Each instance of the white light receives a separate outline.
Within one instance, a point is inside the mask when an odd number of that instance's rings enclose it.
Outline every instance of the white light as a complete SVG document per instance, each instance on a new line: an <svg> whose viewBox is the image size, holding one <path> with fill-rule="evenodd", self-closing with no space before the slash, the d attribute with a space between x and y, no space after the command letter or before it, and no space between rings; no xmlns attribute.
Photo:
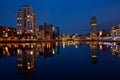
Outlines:
<svg viewBox="0 0 120 80"><path fill-rule="evenodd" d="M8 34L6 33L5 37L8 37Z"/></svg>
<svg viewBox="0 0 120 80"><path fill-rule="evenodd" d="M76 48L78 48L77 44L75 47Z"/></svg>
<svg viewBox="0 0 120 80"><path fill-rule="evenodd" d="M5 47L6 51L8 51L8 47Z"/></svg>
<svg viewBox="0 0 120 80"><path fill-rule="evenodd" d="M33 45L31 45L31 48L33 48Z"/></svg>
<svg viewBox="0 0 120 80"><path fill-rule="evenodd" d="M117 45L116 47L116 51L118 49Z"/></svg>
<svg viewBox="0 0 120 80"><path fill-rule="evenodd" d="M18 67L22 67L22 64L18 64Z"/></svg>
<svg viewBox="0 0 120 80"><path fill-rule="evenodd" d="M30 54L33 55L33 51L31 51Z"/></svg>
<svg viewBox="0 0 120 80"><path fill-rule="evenodd" d="M18 49L17 51L19 55L20 51L20 50Z"/></svg>
<svg viewBox="0 0 120 80"><path fill-rule="evenodd" d="M20 18L17 18L18 21Z"/></svg>
<svg viewBox="0 0 120 80"><path fill-rule="evenodd" d="M29 69L30 69L29 65L28 68Z"/></svg>
<svg viewBox="0 0 120 80"><path fill-rule="evenodd" d="M63 48L65 48L65 44L63 44Z"/></svg>
<svg viewBox="0 0 120 80"><path fill-rule="evenodd" d="M55 54L55 51L53 49L52 53Z"/></svg>
<svg viewBox="0 0 120 80"><path fill-rule="evenodd" d="M52 27L53 32L55 29L55 27Z"/></svg>
<svg viewBox="0 0 120 80"><path fill-rule="evenodd" d="M78 36L78 34L75 34L75 36Z"/></svg>
<svg viewBox="0 0 120 80"><path fill-rule="evenodd" d="M91 26L96 26L98 24L91 24Z"/></svg>
<svg viewBox="0 0 120 80"><path fill-rule="evenodd" d="M20 34L18 31L17 34Z"/></svg>
<svg viewBox="0 0 120 80"><path fill-rule="evenodd" d="M28 19L30 16L31 15L27 15Z"/></svg>
<svg viewBox="0 0 120 80"><path fill-rule="evenodd" d="M29 65L30 65L30 62L26 63Z"/></svg>
<svg viewBox="0 0 120 80"><path fill-rule="evenodd" d="M33 36L31 36L31 39L33 39ZM32 47L33 49L33 44Z"/></svg>

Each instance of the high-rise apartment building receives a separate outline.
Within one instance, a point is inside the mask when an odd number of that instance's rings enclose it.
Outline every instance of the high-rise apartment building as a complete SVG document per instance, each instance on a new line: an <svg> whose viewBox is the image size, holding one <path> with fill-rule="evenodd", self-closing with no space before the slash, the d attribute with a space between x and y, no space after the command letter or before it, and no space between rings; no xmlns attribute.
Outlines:
<svg viewBox="0 0 120 80"><path fill-rule="evenodd" d="M23 6L22 9L18 10L17 13L17 35L19 36L23 36L21 37L25 36L26 38L26 35L30 37L31 39L31 35L32 37L35 33L35 22L36 24L35 19L35 13L33 11L31 6Z"/></svg>
<svg viewBox="0 0 120 80"><path fill-rule="evenodd" d="M91 30L90 33L90 37L93 38L97 37L97 32L96 28L97 24L97 21L95 16L94 16L92 17L91 18L90 26Z"/></svg>

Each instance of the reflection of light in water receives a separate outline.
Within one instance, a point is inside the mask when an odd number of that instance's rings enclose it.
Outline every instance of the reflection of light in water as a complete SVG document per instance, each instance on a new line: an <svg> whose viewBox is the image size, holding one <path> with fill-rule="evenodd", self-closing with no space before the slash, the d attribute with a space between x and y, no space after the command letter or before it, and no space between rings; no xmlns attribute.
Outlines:
<svg viewBox="0 0 120 80"><path fill-rule="evenodd" d="M22 54L22 50L21 49L17 49L17 54L21 54L20 55Z"/></svg>
<svg viewBox="0 0 120 80"><path fill-rule="evenodd" d="M31 45L31 48L33 48L33 45Z"/></svg>
<svg viewBox="0 0 120 80"><path fill-rule="evenodd" d="M8 53L8 47L5 47L5 49Z"/></svg>
<svg viewBox="0 0 120 80"><path fill-rule="evenodd" d="M20 52L19 48L17 51L18 55Z"/></svg>
<svg viewBox="0 0 120 80"><path fill-rule="evenodd" d="M75 44L75 48L78 48L77 44L76 46Z"/></svg>
<svg viewBox="0 0 120 80"><path fill-rule="evenodd" d="M50 43L48 43L47 46L47 48L50 48Z"/></svg>
<svg viewBox="0 0 120 80"><path fill-rule="evenodd" d="M117 49L118 49L117 45L116 48Z"/></svg>
<svg viewBox="0 0 120 80"><path fill-rule="evenodd" d="M65 48L65 43L63 43L63 48Z"/></svg>
<svg viewBox="0 0 120 80"><path fill-rule="evenodd" d="M116 45L115 41L114 43L106 42L101 42L99 43L104 45L111 46L115 46Z"/></svg>
<svg viewBox="0 0 120 80"><path fill-rule="evenodd" d="M107 49L109 47L107 44Z"/></svg>
<svg viewBox="0 0 120 80"><path fill-rule="evenodd" d="M23 65L22 64L18 64L18 67L22 67Z"/></svg>
<svg viewBox="0 0 120 80"><path fill-rule="evenodd" d="M55 54L54 48L52 51L53 54Z"/></svg>
<svg viewBox="0 0 120 80"><path fill-rule="evenodd" d="M56 42L55 45L58 46L59 46L58 42Z"/></svg>
<svg viewBox="0 0 120 80"><path fill-rule="evenodd" d="M100 51L101 50L103 49L103 48L101 44L99 46Z"/></svg>
<svg viewBox="0 0 120 80"><path fill-rule="evenodd" d="M27 65L28 67L26 68L31 69L30 64L30 62L28 62Z"/></svg>

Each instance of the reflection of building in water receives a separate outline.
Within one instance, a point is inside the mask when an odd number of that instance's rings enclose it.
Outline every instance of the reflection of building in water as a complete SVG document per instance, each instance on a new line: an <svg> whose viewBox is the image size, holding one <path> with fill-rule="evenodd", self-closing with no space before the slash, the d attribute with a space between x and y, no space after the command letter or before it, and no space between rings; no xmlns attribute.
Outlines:
<svg viewBox="0 0 120 80"><path fill-rule="evenodd" d="M110 49L110 47L106 45L100 44L99 45L99 49L102 50L106 50Z"/></svg>
<svg viewBox="0 0 120 80"><path fill-rule="evenodd" d="M113 55L120 56L120 46L116 45L117 46L111 46L111 50Z"/></svg>
<svg viewBox="0 0 120 80"><path fill-rule="evenodd" d="M16 54L16 49L15 45L8 45L4 44L6 45L0 45L0 57L7 57L12 56Z"/></svg>
<svg viewBox="0 0 120 80"><path fill-rule="evenodd" d="M59 43L57 42L53 43L47 42L45 43L39 43L37 46L37 51L36 49L37 53L36 51L37 55L39 55L46 57L45 58L53 55L54 54L59 53Z"/></svg>
<svg viewBox="0 0 120 80"><path fill-rule="evenodd" d="M62 47L65 48L65 46L75 46L75 48L78 48L78 45L81 44L82 44L82 42L76 41L70 40L72 41L63 41L62 43Z"/></svg>
<svg viewBox="0 0 120 80"><path fill-rule="evenodd" d="M18 58L17 56L18 64L18 72L22 74L27 77L31 76L34 71L35 67L35 56L34 45L27 45L24 47L20 45L19 44L19 48L17 50L17 54Z"/></svg>
<svg viewBox="0 0 120 80"><path fill-rule="evenodd" d="M17 43L5 44L0 44L0 57L8 57L16 54L17 52L17 62L18 62L17 64L18 68L18 72L25 76L26 77L30 77L34 71L35 70L35 66L36 62L34 61L36 61L35 56L42 55L40 56L44 56L44 58L51 56L57 53L59 53L59 43L57 42L52 43L50 42L45 42L37 44L35 43L23 43L17 44L19 43L15 44Z"/></svg>
<svg viewBox="0 0 120 80"><path fill-rule="evenodd" d="M97 43L93 42L90 44L89 45L91 49L91 54L90 52L91 57L90 55L91 59L92 64L96 64L97 60Z"/></svg>
<svg viewBox="0 0 120 80"><path fill-rule="evenodd" d="M111 49L112 55L120 56L120 46L118 45L116 44L118 43L112 42L114 43L110 42L112 43L108 42L100 42L99 45L100 50L104 50Z"/></svg>
<svg viewBox="0 0 120 80"><path fill-rule="evenodd" d="M35 67L35 56L40 55L45 57L45 58L49 56L53 56L52 55L59 52L59 45L56 41L56 43L44 42L46 43L40 43L36 45L29 44L25 45L19 45L17 51L18 56L17 54L18 58L17 57L18 62L18 72L22 74L27 77L31 76L34 71Z"/></svg>

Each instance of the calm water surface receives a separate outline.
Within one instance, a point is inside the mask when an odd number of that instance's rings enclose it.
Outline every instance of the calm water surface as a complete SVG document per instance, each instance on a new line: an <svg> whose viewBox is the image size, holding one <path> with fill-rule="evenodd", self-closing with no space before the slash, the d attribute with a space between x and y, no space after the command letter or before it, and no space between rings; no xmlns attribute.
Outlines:
<svg viewBox="0 0 120 80"><path fill-rule="evenodd" d="M95 80L101 79L102 80L107 79L120 80L120 46L115 43L101 42L73 42L69 41L71 42L62 42L60 43L56 42L52 43L48 42L34 43L14 43L8 44L10 43L5 44L1 43L0 46L0 80L47 80L78 80L82 79L82 80L86 79Z"/></svg>

